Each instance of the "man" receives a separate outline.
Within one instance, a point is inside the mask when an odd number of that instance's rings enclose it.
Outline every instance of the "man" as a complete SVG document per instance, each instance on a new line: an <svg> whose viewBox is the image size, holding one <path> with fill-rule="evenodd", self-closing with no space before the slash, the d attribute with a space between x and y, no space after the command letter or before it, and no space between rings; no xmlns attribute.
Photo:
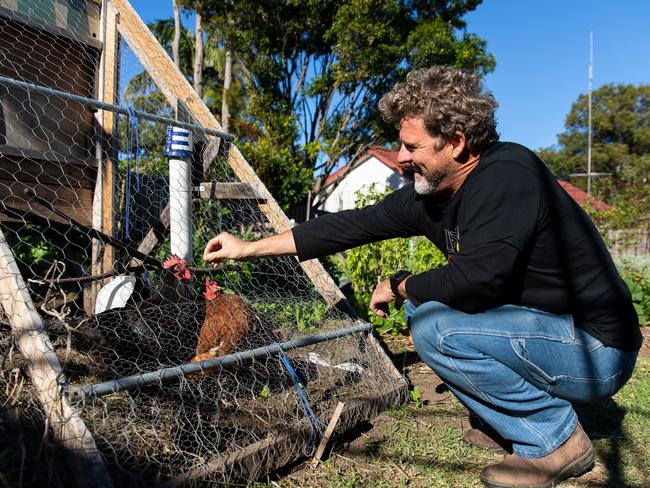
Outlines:
<svg viewBox="0 0 650 488"><path fill-rule="evenodd" d="M567 195L541 161L522 145L498 142L494 112L497 104L475 75L442 66L413 72L381 99L379 106L386 121L400 124L399 164L413 166L415 181L373 206L320 217L284 233L255 242L244 242L226 233L210 240L203 255L207 262L296 254L302 261L381 239L425 235L447 254L449 264L414 276L403 270L375 287L370 306L375 315L386 316L388 302L405 300L414 344L421 358L435 371L466 406L492 428L491 439L478 431L465 438L475 444L510 443L512 451L501 463L485 467L480 476L487 487L525 486L550 487L570 476L578 476L594 467L594 448L579 423L571 402L595 402L611 397L631 376L641 342L638 320L628 291L595 227L581 208Z"/></svg>

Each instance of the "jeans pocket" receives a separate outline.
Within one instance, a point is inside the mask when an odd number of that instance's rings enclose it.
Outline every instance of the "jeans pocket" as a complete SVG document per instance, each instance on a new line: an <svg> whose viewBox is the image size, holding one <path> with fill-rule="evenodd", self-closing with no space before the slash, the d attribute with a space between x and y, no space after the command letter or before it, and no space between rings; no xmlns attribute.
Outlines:
<svg viewBox="0 0 650 488"><path fill-rule="evenodd" d="M587 370L583 369L566 375L560 375L556 376L557 383L548 392L553 395L577 403L588 403L601 402L613 396L629 379L633 365L630 360L630 353L602 346L590 351L591 359L587 362L592 363Z"/></svg>
<svg viewBox="0 0 650 488"><path fill-rule="evenodd" d="M574 343L584 348L585 351L589 352L593 352L599 349L604 347L601 341L597 339L582 329L576 328L575 334Z"/></svg>
<svg viewBox="0 0 650 488"><path fill-rule="evenodd" d="M528 353L526 347L526 341L522 338L517 338L509 340L515 353L518 357L529 376L524 379L526 379L545 391L548 391L550 387L556 384L556 378L548 374L540 367L531 361L528 357Z"/></svg>
<svg viewBox="0 0 650 488"><path fill-rule="evenodd" d="M568 376L559 376L557 383L549 392L554 396L565 399L574 403L595 403L604 401L611 397L622 387L625 382L620 372L606 379L575 378Z"/></svg>

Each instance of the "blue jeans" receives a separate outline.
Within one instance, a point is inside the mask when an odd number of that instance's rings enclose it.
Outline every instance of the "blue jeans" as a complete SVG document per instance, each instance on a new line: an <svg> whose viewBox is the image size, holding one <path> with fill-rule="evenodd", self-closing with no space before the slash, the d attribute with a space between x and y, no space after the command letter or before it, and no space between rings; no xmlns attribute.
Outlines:
<svg viewBox="0 0 650 488"><path fill-rule="evenodd" d="M574 325L571 315L558 316L535 309L512 305L506 305L476 314L467 314L437 302L427 302L417 307L406 301L405 314L409 321L414 344L421 359L433 369L461 401L505 438L512 441L514 453L521 457L536 458L550 454L568 439L576 427L578 419L571 402L596 402L606 399L619 390L632 374L637 354L608 347Z"/></svg>

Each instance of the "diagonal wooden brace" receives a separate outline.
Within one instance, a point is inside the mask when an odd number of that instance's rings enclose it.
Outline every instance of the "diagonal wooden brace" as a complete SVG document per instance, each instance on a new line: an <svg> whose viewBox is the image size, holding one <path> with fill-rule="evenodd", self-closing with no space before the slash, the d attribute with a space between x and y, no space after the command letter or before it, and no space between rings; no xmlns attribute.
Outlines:
<svg viewBox="0 0 650 488"><path fill-rule="evenodd" d="M78 486L91 487L112 487L113 484L93 437L81 418L78 410L65 399L61 392L67 385L62 372L62 368L47 334L44 330L42 320L35 308L17 264L1 230L0 231L0 298L5 313L9 318L12 330L22 354L27 361L29 374L40 401L45 411L54 436L63 446L67 460Z"/></svg>

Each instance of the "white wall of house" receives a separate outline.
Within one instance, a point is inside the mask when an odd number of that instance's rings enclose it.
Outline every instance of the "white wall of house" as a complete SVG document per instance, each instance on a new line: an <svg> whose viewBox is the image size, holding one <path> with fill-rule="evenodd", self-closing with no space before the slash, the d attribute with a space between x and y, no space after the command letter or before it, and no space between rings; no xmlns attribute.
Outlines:
<svg viewBox="0 0 650 488"><path fill-rule="evenodd" d="M367 160L348 174L332 193L318 209L328 212L336 212L354 208L355 204L355 193L363 189L367 190L374 182L376 185L376 190L381 192L388 188L396 189L405 185L409 181L402 177L395 171L373 156Z"/></svg>

